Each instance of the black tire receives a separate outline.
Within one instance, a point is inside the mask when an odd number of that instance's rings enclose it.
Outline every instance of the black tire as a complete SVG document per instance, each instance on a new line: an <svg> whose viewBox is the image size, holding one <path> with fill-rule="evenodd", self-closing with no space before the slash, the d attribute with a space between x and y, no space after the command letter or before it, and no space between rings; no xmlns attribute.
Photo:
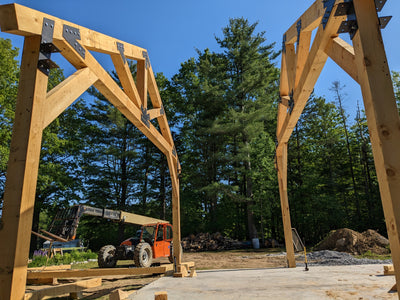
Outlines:
<svg viewBox="0 0 400 300"><path fill-rule="evenodd" d="M116 255L116 248L112 245L106 245L101 248L98 254L98 264L99 268L111 268L115 267L117 262Z"/></svg>
<svg viewBox="0 0 400 300"><path fill-rule="evenodd" d="M138 267L150 267L152 263L153 257L152 249L150 245L147 242L143 242L138 244L135 248L134 253L134 262L137 268Z"/></svg>
<svg viewBox="0 0 400 300"><path fill-rule="evenodd" d="M170 248L170 256L168 258L170 262L170 263L174 263L173 254L173 244L171 241ZM180 249L181 259L183 256L183 248L181 245Z"/></svg>

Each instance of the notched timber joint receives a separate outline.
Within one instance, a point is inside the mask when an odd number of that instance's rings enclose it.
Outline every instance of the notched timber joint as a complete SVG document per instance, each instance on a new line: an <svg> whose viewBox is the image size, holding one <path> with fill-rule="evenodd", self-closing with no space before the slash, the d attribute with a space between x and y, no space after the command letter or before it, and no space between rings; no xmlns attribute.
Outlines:
<svg viewBox="0 0 400 300"><path fill-rule="evenodd" d="M117 44L117 48L120 53L121 56L125 65L126 61L127 62L126 58L124 54L124 44L123 44L119 42L115 43Z"/></svg>
<svg viewBox="0 0 400 300"><path fill-rule="evenodd" d="M289 107L289 105L290 97L288 96L283 96L278 100L278 104L279 103L285 106L285 107Z"/></svg>
<svg viewBox="0 0 400 300"><path fill-rule="evenodd" d="M49 74L50 69L55 68L59 68L59 66L51 60L51 54L57 52L61 52L53 43L54 24L54 20L46 19L48 18L43 18L42 34L41 39L39 58L37 68L46 75L50 75Z"/></svg>
<svg viewBox="0 0 400 300"><path fill-rule="evenodd" d="M77 51L80 56L81 56L84 60L86 51L84 47L80 44L77 41L81 39L80 34L80 32L79 28L75 28L67 25L63 25L63 36L66 41Z"/></svg>
<svg viewBox="0 0 400 300"><path fill-rule="evenodd" d="M141 109L142 113L141 116L141 120L149 129L150 127L150 114L147 112L147 108L145 108L142 106L141 105Z"/></svg>
<svg viewBox="0 0 400 300"><path fill-rule="evenodd" d="M179 160L177 162L177 172L178 178L181 178L181 170L182 172L181 167Z"/></svg>
<svg viewBox="0 0 400 300"><path fill-rule="evenodd" d="M148 51L143 51L142 54L143 58L145 58L145 67L146 69L150 67L151 66L149 56L147 52Z"/></svg>
<svg viewBox="0 0 400 300"><path fill-rule="evenodd" d="M294 100L293 96L294 94L293 89L290 93L289 98L290 96L290 98L288 102L288 113L291 114L293 110L294 106Z"/></svg>

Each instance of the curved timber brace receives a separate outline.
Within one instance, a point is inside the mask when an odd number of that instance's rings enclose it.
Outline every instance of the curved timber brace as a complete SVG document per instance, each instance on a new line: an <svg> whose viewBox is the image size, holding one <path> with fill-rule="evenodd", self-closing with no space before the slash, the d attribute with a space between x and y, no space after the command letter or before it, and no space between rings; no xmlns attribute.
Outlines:
<svg viewBox="0 0 400 300"><path fill-rule="evenodd" d="M391 17L378 17L378 14L387 0L318 0L284 33L280 87L280 102L278 106L276 159L287 256L289 267L296 267L294 255L287 188L287 170L288 142L291 135L328 57L330 58L360 85L369 129L375 165L380 188L380 192L387 228L396 278L397 289L400 290L400 210L394 208L400 207L400 155L393 155L400 147L400 131L398 125L400 121L385 51L380 30L385 27ZM350 33L352 45L341 39L338 35L346 32ZM317 31L311 45L312 31L317 28ZM290 102L296 99L291 109Z"/></svg>
<svg viewBox="0 0 400 300"><path fill-rule="evenodd" d="M165 155L168 163L172 186L172 220L173 230L174 252L178 274L186 274L181 264L180 245L180 203L179 180L180 166L174 143L150 61L147 50L29 8L16 4L0 5L0 26L2 31L20 35L25 37L15 115L6 183L4 193L4 203L0 229L0 240L7 241L7 247L0 247L0 299L23 299L25 290L26 274L34 204L43 129L55 119L92 85L101 93ZM58 51L77 71L47 93L48 73L51 67L58 67L51 61L51 53ZM110 55L122 88L117 83L93 56L92 51ZM137 61L137 75L135 83L129 68L128 59ZM153 108L148 110L147 101L149 97ZM149 121L153 119L158 122L158 129Z"/></svg>

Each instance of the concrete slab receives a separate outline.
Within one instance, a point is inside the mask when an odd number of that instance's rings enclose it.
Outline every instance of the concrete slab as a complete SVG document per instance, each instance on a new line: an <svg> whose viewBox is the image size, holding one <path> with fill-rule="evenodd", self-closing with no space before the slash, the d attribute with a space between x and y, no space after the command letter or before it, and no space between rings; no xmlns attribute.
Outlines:
<svg viewBox="0 0 400 300"><path fill-rule="evenodd" d="M154 299L154 292L167 291L169 300L186 299L194 300L202 299L308 299L397 299L397 293L387 293L395 282L394 276L383 276L383 264L373 265L327 266L311 266L307 273L304 268L298 267L293 269L281 268L274 269L218 270L197 271L198 276L193 278L183 278L163 277L132 294L129 299L144 300Z"/></svg>

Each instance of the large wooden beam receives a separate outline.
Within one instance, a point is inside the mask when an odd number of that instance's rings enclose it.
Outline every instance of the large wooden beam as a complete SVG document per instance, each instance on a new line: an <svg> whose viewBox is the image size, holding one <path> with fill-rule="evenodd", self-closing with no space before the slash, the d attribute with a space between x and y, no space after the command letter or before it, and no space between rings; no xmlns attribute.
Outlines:
<svg viewBox="0 0 400 300"><path fill-rule="evenodd" d="M172 152L172 147L151 123L148 127L142 120L141 117L142 112L121 89L118 85L96 60L90 53L86 53L85 58L80 57L64 39L60 40L53 39L53 41L59 49L61 49L63 56L73 65L78 68L83 66L88 68L99 78L94 85L101 93L145 135L165 154ZM58 27L55 24L55 29Z"/></svg>
<svg viewBox="0 0 400 300"><path fill-rule="evenodd" d="M152 104L154 108L163 108L161 99L152 67L150 65L148 75L148 90ZM160 129L161 132L163 136L172 147L174 144L173 138L171 132L167 119L165 112L162 116L161 114L157 119Z"/></svg>
<svg viewBox="0 0 400 300"><path fill-rule="evenodd" d="M358 76L361 87L369 130L377 175L390 244L397 285L397 289L400 290L400 171L400 156L398 151L400 147L400 120L396 104L391 77L381 34L374 0L353 0L359 29L353 40L356 64L358 71Z"/></svg>
<svg viewBox="0 0 400 300"><path fill-rule="evenodd" d="M331 38L337 37L337 31L342 21L346 20L347 16L341 16L329 18L325 30L321 24L315 37L311 49L299 80L299 82L294 92L295 104L291 114L287 114L278 138L278 148L287 143L293 131L310 95L319 76L327 60L328 56L324 51ZM335 6L332 12L332 16L335 14L337 6Z"/></svg>
<svg viewBox="0 0 400 300"><path fill-rule="evenodd" d="M73 74L48 92L45 102L46 112L44 115L43 124L43 128L47 127L51 122L55 119L78 98L82 94L91 86L97 81L97 76L88 68L84 68L78 70Z"/></svg>
<svg viewBox="0 0 400 300"><path fill-rule="evenodd" d="M48 77L36 68L39 56L40 36L33 36L25 39L21 65L21 69L13 130L4 196L3 211L0 229L0 299L24 299L26 275L30 241L39 161L42 135L43 103L46 97Z"/></svg>
<svg viewBox="0 0 400 300"><path fill-rule="evenodd" d="M357 82L359 82L357 68L355 68L355 58L354 51L353 47L339 37L331 39L326 48L325 51L334 62L339 66L350 76Z"/></svg>
<svg viewBox="0 0 400 300"><path fill-rule="evenodd" d="M167 159L170 172L170 175L172 183L172 214L174 222L173 223L173 255L176 259L176 264L180 266L182 258L181 255L181 242L180 219L180 195L179 186L178 161L176 157L172 154L167 155Z"/></svg>
<svg viewBox="0 0 400 300"><path fill-rule="evenodd" d="M107 54L121 54L116 46L116 42L124 44L124 54L126 58L137 60L144 60L143 53L144 49L117 39L75 24L55 17L33 9L14 3L13 4L0 5L0 26L2 31L18 35L26 36L41 35L42 31L43 18L48 18L55 21L55 27L66 25L79 29L81 38L79 43L89 50ZM62 39L62 31L56 30L54 32L54 38L58 39Z"/></svg>
<svg viewBox="0 0 400 300"><path fill-rule="evenodd" d="M292 44L296 42L298 33L297 30L297 24L300 19L302 26L302 31L311 31L318 27L321 22L323 16L325 11L323 1L317 0L312 4L306 12L302 14L302 16L298 19L296 21L286 32L286 41L288 44Z"/></svg>
<svg viewBox="0 0 400 300"><path fill-rule="evenodd" d="M279 187L282 217L284 230L285 242L287 257L288 267L292 268L296 267L293 242L292 231L288 198L287 187L287 154L288 148L287 143L281 147L279 151L276 155Z"/></svg>
<svg viewBox="0 0 400 300"><path fill-rule="evenodd" d="M148 82L148 78L147 73L148 73L146 61L138 61L137 66L137 76L136 80L138 91L142 104L143 108L147 108L147 96L148 92L147 90Z"/></svg>
<svg viewBox="0 0 400 300"><path fill-rule="evenodd" d="M286 64L287 66L286 59L286 53L284 50L282 53L281 63L280 84L280 97L287 97L289 94L289 83ZM277 127L276 136L278 137L280 134L282 130L283 126L287 113L287 106L280 102L278 105L277 123Z"/></svg>
<svg viewBox="0 0 400 300"><path fill-rule="evenodd" d="M27 272L27 279L53 278L65 278L88 277L110 276L127 275L141 275L162 274L172 270L173 268L173 264L168 264L161 266L157 267L137 268L114 268L92 269L85 269L77 270L79 269L69 270L43 271L39 272Z"/></svg>
<svg viewBox="0 0 400 300"><path fill-rule="evenodd" d="M140 108L142 104L136 85L133 79L131 71L127 62L124 61L121 55L111 55L112 60L122 86L124 90L124 91L137 107Z"/></svg>
<svg viewBox="0 0 400 300"><path fill-rule="evenodd" d="M303 31L300 33L296 54L296 66L295 75L294 88L297 88L300 79L307 60L310 49L310 45L311 41L312 33L311 31Z"/></svg>
<svg viewBox="0 0 400 300"><path fill-rule="evenodd" d="M86 289L101 286L102 282L102 278L95 278L93 279L83 280L67 284L60 285L42 289L32 292L25 294L25 300L40 300L46 297L57 297L64 294L68 294L80 292Z"/></svg>

